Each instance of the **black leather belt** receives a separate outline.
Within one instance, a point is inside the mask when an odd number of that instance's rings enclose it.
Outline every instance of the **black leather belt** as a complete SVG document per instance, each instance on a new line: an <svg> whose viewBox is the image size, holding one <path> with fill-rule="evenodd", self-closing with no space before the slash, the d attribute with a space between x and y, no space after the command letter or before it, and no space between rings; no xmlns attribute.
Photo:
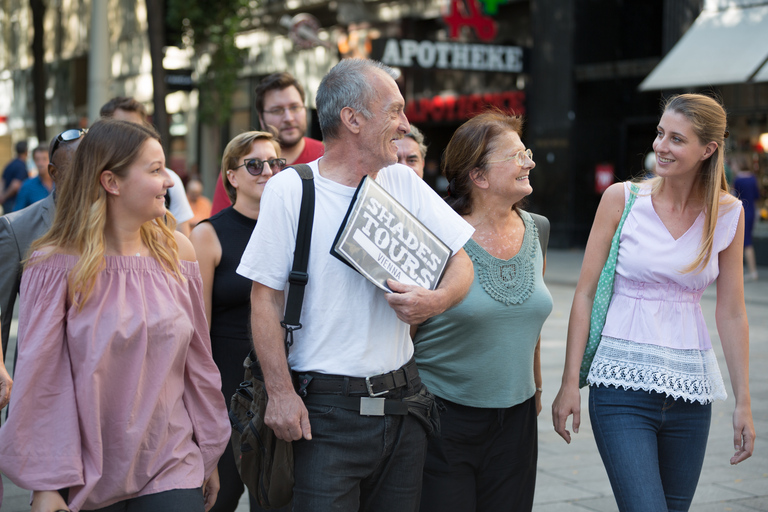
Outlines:
<svg viewBox="0 0 768 512"><path fill-rule="evenodd" d="M327 394L348 396L353 395L364 395L370 397L382 396L393 390L407 386L410 381L418 378L418 371L413 358L402 367L389 373L364 378L325 374L313 372L298 373L298 381L299 394L303 396L301 391L306 390L306 394Z"/></svg>

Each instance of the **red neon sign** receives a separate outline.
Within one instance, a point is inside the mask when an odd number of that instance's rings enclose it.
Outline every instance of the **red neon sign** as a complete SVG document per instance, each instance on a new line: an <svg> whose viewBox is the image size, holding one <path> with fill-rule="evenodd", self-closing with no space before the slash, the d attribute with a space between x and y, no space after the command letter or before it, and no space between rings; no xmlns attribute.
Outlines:
<svg viewBox="0 0 768 512"><path fill-rule="evenodd" d="M505 92L451 96L437 96L430 98L422 98L408 102L405 113L409 121L413 123L459 121L467 119L480 112L488 106L494 106L506 111L511 111L519 115L525 115L525 93L521 91L510 91Z"/></svg>

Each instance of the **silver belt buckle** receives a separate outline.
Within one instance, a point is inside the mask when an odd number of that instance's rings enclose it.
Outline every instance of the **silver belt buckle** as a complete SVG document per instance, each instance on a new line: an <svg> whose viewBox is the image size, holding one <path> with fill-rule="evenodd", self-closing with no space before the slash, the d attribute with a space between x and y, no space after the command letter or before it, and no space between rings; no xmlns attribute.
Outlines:
<svg viewBox="0 0 768 512"><path fill-rule="evenodd" d="M390 390L385 390L381 392L377 393L374 393L373 390L372 385L370 381L370 377L366 377L365 379L367 390L369 394L370 397L377 397L388 393L389 391Z"/></svg>
<svg viewBox="0 0 768 512"><path fill-rule="evenodd" d="M360 415L371 416L384 416L385 398L371 397L360 397Z"/></svg>

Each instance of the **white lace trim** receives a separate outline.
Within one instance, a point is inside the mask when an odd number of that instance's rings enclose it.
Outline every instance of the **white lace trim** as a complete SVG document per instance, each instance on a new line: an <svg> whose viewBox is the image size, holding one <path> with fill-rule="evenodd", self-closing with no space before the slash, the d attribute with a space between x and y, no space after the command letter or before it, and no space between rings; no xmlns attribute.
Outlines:
<svg viewBox="0 0 768 512"><path fill-rule="evenodd" d="M654 391L692 402L697 401L705 405L715 400L724 400L727 395L714 350L678 349L617 339L603 336L597 350L587 378L588 384L620 386L625 389Z"/></svg>

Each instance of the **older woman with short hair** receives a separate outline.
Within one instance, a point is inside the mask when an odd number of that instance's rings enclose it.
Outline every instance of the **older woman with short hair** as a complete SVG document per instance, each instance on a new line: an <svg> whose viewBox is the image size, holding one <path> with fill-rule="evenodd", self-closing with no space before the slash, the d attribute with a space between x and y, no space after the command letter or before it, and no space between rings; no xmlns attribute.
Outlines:
<svg viewBox="0 0 768 512"><path fill-rule="evenodd" d="M539 333L553 306L552 298L543 281L545 262L534 217L521 208L521 201L533 191L528 178L535 165L531 153L521 141L522 118L490 110L469 120L456 131L444 152L444 173L449 182L448 203L476 229L473 236L463 247L474 263L475 279L466 298L459 305L419 325L414 337L415 357L423 380L441 405L441 436L430 439L424 472L421 511L463 511L532 510L537 458L537 416L541 408L541 378L539 352Z"/></svg>

